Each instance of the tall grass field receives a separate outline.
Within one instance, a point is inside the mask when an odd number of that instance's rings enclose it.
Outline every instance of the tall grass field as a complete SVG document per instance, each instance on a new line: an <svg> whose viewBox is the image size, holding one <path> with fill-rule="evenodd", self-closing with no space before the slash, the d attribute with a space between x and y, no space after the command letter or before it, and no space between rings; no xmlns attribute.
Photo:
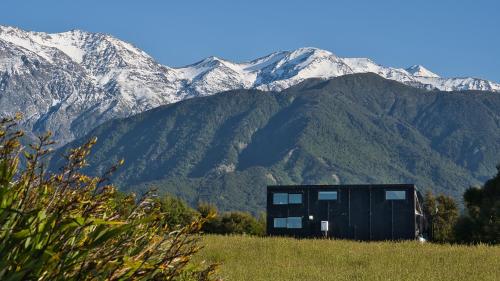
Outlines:
<svg viewBox="0 0 500 281"><path fill-rule="evenodd" d="M226 236L208 235L203 237L204 248L198 258L211 262L221 263L218 275L224 280L232 280L236 281L251 280L256 281L260 280L283 281L297 280L306 281L333 280L382 280L386 281L419 280L425 281L438 280L462 281L483 280L500 281L500 247L482 245L474 246L452 245L443 245L411 241L405 242L361 242L338 240L301 240L290 238L279 238L240 236Z"/></svg>

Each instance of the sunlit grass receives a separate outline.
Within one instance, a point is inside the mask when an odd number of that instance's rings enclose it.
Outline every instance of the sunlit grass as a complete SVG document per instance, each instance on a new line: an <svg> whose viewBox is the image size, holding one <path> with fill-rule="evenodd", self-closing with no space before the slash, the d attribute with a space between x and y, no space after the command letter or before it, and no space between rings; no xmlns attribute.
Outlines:
<svg viewBox="0 0 500 281"><path fill-rule="evenodd" d="M466 280L500 280L500 247L495 247L483 245L475 246L424 244L412 241L408 242L379 242L365 243L349 241L329 240L300 240L289 238L265 238L242 236L222 236L208 235L203 237L204 247L199 258L212 262L218 262L222 263L219 274L224 280L270 280L274 281L287 280L385 280L440 280L451 280L455 281Z"/></svg>

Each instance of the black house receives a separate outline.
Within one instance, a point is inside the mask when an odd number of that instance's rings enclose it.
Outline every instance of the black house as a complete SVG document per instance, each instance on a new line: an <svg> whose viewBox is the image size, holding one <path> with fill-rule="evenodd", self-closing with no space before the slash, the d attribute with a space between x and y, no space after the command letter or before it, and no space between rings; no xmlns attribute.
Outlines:
<svg viewBox="0 0 500 281"><path fill-rule="evenodd" d="M390 240L415 239L422 235L424 222L421 205L422 197L413 184L390 184L386 185L315 185L293 186L267 186L267 235L279 235L299 237L321 237L342 238L360 240Z"/></svg>

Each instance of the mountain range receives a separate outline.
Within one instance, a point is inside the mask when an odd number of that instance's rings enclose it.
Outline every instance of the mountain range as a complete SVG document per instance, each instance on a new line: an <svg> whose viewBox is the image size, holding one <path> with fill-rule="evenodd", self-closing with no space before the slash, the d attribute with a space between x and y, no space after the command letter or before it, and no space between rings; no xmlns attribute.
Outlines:
<svg viewBox="0 0 500 281"><path fill-rule="evenodd" d="M406 69L381 66L366 58L341 58L328 51L315 48L302 48L291 51L281 51L247 62L237 63L215 57L210 57L185 67L170 67L160 64L143 51L130 44L106 34L76 30L53 34L27 31L7 26L0 26L0 111L5 115L21 112L25 115L23 126L29 132L36 134L50 130L60 146L85 135L95 127L109 120L131 116L159 106L178 102L189 98L205 96L236 89L255 89L265 91L281 91L311 78L327 79L350 74L371 72L413 87L433 91L448 91L477 90L495 94L500 91L500 84L477 78L443 78L419 65L412 66Z"/></svg>
<svg viewBox="0 0 500 281"><path fill-rule="evenodd" d="M414 183L421 189L452 195L459 200L465 188L482 182L495 174L495 167L500 161L500 95L484 91L431 91L408 86L370 73L345 75L330 79L307 79L296 85L279 92L252 89L227 91L216 95L191 99L155 108L127 118L111 120L97 127L84 137L68 144L55 152L50 166L54 169L62 165L62 157L70 148L81 144L93 136L97 136L98 141L88 159L87 173L98 175L123 158L125 163L110 179L123 190L144 191L152 187L181 197L194 205L200 200L217 204L223 210L245 210L257 212L265 207L265 186L269 184L393 183Z"/></svg>

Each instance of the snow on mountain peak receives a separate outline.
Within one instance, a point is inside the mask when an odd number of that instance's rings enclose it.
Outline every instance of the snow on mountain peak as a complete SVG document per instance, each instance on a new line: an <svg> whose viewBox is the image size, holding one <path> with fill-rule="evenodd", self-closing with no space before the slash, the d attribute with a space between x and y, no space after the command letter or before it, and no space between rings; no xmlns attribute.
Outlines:
<svg viewBox="0 0 500 281"><path fill-rule="evenodd" d="M304 56L311 57L309 56L321 57L325 57L334 56L334 54L328 51L321 49L313 47L304 47L291 51L289 55L292 59L297 57Z"/></svg>
<svg viewBox="0 0 500 281"><path fill-rule="evenodd" d="M52 34L40 32L24 31L15 27L5 26L0 26L0 39L4 40L30 51L38 55L51 62L55 61L59 51L63 53L77 63L81 63L84 55L84 50L82 50L80 40L90 33L78 30L74 30L66 32Z"/></svg>
<svg viewBox="0 0 500 281"><path fill-rule="evenodd" d="M290 51L279 51L247 62L234 62L213 56L186 66L172 68L158 63L146 53L133 45L103 33L93 33L77 30L59 33L49 33L26 31L13 27L0 25L0 78L3 71L9 73L6 79L11 79L0 90L0 94L4 99L3 114L19 111L27 112L26 128L34 130L53 130L62 143L68 141L107 120L132 115L162 105L193 97L209 95L228 90L254 88L264 90L280 91L309 78L327 79L348 74L369 72L416 87L448 91L457 90L475 90L500 91L500 84L476 78L442 78L419 65L405 69L382 66L366 58L341 58L328 51L311 47L301 48ZM17 85L26 85L24 95L19 95ZM96 121L88 123L87 119Z"/></svg>
<svg viewBox="0 0 500 281"><path fill-rule="evenodd" d="M408 72L412 75L418 77L431 77L438 78L440 77L436 74L427 69L421 65L414 65L410 67L405 69Z"/></svg>

